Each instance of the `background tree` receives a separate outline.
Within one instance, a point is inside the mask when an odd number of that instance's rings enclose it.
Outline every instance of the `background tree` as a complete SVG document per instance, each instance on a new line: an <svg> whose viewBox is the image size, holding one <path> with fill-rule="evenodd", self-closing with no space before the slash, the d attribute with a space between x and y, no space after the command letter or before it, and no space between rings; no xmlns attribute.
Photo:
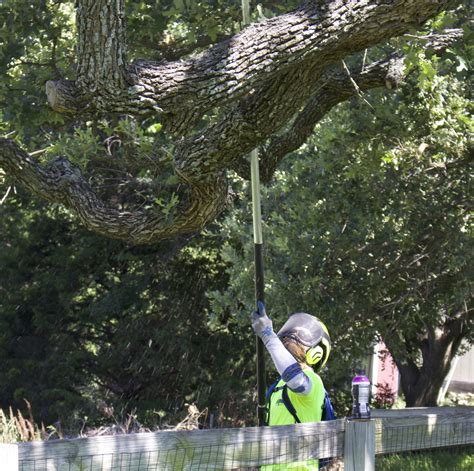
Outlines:
<svg viewBox="0 0 474 471"><path fill-rule="evenodd" d="M123 420L132 412L141 424L151 425L177 423L186 412L185 403L192 403L214 415L214 424L237 424L253 415L250 410L253 379L252 362L253 340L245 327L233 321L209 321L209 301L205 295L207 289L224 289L227 279L219 253L219 238L198 239L180 251L171 243L162 243L159 247L129 248L121 242L102 238L82 229L68 211L32 201L27 196L14 194L2 209L0 228L3 240L0 255L0 350L1 372L0 408L24 408L24 398L31 403L37 420L49 424L60 422L64 429L77 431L83 426Z"/></svg>

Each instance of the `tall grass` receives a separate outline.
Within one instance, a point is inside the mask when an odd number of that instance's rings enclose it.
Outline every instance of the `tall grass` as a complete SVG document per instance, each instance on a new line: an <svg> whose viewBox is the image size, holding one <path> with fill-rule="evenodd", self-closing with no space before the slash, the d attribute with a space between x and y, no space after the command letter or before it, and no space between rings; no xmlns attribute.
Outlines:
<svg viewBox="0 0 474 471"><path fill-rule="evenodd" d="M28 418L25 418L19 409L15 414L10 406L8 413L7 413L0 409L0 443L6 443L23 442L46 439L48 435L43 425L40 427L36 424L34 420L30 403L25 400L28 412Z"/></svg>

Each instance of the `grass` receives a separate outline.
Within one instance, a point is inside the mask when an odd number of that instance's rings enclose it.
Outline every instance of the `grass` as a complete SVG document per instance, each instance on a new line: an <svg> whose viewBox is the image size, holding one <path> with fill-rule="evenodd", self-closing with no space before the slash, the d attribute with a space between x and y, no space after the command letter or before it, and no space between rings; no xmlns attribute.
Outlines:
<svg viewBox="0 0 474 471"><path fill-rule="evenodd" d="M32 413L31 407L28 401L25 401L27 406L29 418L25 418L19 410L15 415L11 407L7 413L0 409L0 443L10 443L31 441L44 439L47 435L44 427L39 427L35 422Z"/></svg>
<svg viewBox="0 0 474 471"><path fill-rule="evenodd" d="M400 454L396 454L376 457L376 471L472 471L474 468L474 447L461 448L446 450L439 450L428 452L415 452Z"/></svg>

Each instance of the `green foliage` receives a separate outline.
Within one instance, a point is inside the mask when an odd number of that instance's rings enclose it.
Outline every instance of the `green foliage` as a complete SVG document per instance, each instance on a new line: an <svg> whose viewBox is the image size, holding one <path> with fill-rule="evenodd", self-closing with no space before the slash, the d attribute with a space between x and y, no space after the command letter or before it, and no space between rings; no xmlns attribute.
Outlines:
<svg viewBox="0 0 474 471"><path fill-rule="evenodd" d="M0 4L0 73L2 77L0 84L0 102L2 111L0 117L4 127L9 131L15 130L19 138L33 147L43 145L45 140L50 137L50 133L62 126L64 118L45 105L44 83L48 80L71 76L74 50L73 39L74 31L73 2L49 1L33 2L21 0L6 0Z"/></svg>
<svg viewBox="0 0 474 471"><path fill-rule="evenodd" d="M473 124L469 117L470 99L468 86L459 76L456 64L448 51L446 56L420 60L406 84L395 95L376 90L366 97L368 101L356 99L337 108L318 126L308 143L289 159L279 172L273 184L263 192L267 305L275 325L279 327L290 312L304 310L321 317L328 325L333 341L333 353L323 377L326 384L337 389L336 401L340 410L348 405L348 386L353 369L369 351L376 338L389 336L393 348L391 352L399 362L409 358L419 361L419 336L428 327L442 326L446 320L469 309L471 289L469 270L472 263L472 227L469 222L468 199L469 178L468 163L472 149L469 139ZM227 240L222 250L224 259L228 264L231 288L225 292L211 293L215 315L232 312L236 320L243 319L253 298L252 271L251 208L243 203L241 208L230 215L221 226ZM471 322L465 340L471 343L474 338ZM461 44L458 56L465 53Z"/></svg>
<svg viewBox="0 0 474 471"><path fill-rule="evenodd" d="M209 325L206 293L206 289L221 289L226 283L223 263L218 253L219 239L197 240L181 249L170 243L154 248L130 248L121 243L99 238L76 226L70 214L58 208L48 209L44 204L34 203L19 192L1 207L0 230L4 239L0 259L0 342L1 380L0 405L22 409L24 397L30 401L38 419L48 424L61 420L64 427L79 426L80 421L95 422L105 415L106 420L120 419L134 408L139 421L148 424L168 423L179 419L186 402L195 402L201 409L208 407L221 423L229 420L233 422L247 415L245 398L251 393L250 381L253 375L251 360L253 341L247 330L231 323Z"/></svg>
<svg viewBox="0 0 474 471"><path fill-rule="evenodd" d="M195 401L200 408L208 407L220 423L236 423L249 415L252 375L251 360L253 339L240 324L209 322L206 289L222 289L227 280L218 251L220 238L178 240L149 249L133 249L115 241L101 240L81 229L69 211L32 200L2 172L0 176L2 196L9 194L0 207L0 230L2 237L0 288L0 382L0 407L24 409L24 397L30 400L37 417L48 425L59 420L66 426L82 421L111 420L111 411L118 420L136 407L138 418L146 423L174 422L184 410L183 403ZM91 181L99 195L126 210L128 205L159 208L165 216L171 216L179 197L178 181L171 167L172 148L161 132L161 124L152 118L141 123L128 117L109 116L96 120L66 119L48 108L43 85L48 80L74 77L74 1L48 1L34 2L6 0L0 4L0 132L13 134L28 150L45 150L35 156L44 163L60 155L68 158L86 174L95 175ZM157 57L158 46L190 47L240 29L240 3L127 1L130 57ZM155 192L149 193L140 182L153 183Z"/></svg>

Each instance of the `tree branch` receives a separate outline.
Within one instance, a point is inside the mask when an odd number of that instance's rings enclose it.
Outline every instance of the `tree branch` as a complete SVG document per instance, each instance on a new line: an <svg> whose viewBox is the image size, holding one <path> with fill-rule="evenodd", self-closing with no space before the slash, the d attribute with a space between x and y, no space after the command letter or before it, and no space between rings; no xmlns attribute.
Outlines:
<svg viewBox="0 0 474 471"><path fill-rule="evenodd" d="M194 136L180 139L175 145L174 164L176 173L187 186L186 192L167 216L160 210L120 210L101 200L79 170L64 158L58 158L43 168L11 140L0 140L0 166L35 193L48 200L61 203L75 211L86 227L99 234L136 244L153 243L161 239L196 231L215 218L226 206L228 195L224 172L253 148L261 145L284 127L297 111L306 106L293 124L294 135L284 134L272 140L264 154L262 175L268 180L284 154L302 142L312 129L308 125L340 101L362 90L398 81L394 64L376 63L360 72L327 75L328 83L322 76L327 67L349 54L404 32L450 5L451 1L369 0L348 3L341 1L310 1L295 12L252 25L241 33L201 54L182 61L169 63L140 61L126 68L123 49L118 40L123 37L123 0L106 1L79 0L78 15L82 15L79 26L78 71L77 81L47 82L48 97L55 110L80 112L114 112L144 116L164 112L169 130L183 133L200 116L212 107L223 107L220 120ZM99 36L94 44L94 34Z"/></svg>
<svg viewBox="0 0 474 471"><path fill-rule="evenodd" d="M346 71L338 71L322 76L317 66L311 69L291 71L256 90L244 100L225 111L221 120L198 135L181 140L178 145L179 152L175 161L177 172L188 182L195 182L202 178L207 179L207 172L223 168L232 168L245 178L249 178L249 165L245 155L251 150L270 138L292 118L294 111L307 104L289 132L278 138L272 140L261 161L262 181L269 181L277 165L286 154L300 146L312 131L314 124L336 104L347 99L362 90L389 84L393 88L401 81L403 74L403 60L395 56L387 60L380 61L349 77ZM355 78L360 83L356 88L353 83ZM317 92L307 103L316 87Z"/></svg>
<svg viewBox="0 0 474 471"><path fill-rule="evenodd" d="M313 131L316 124L336 105L364 91L380 87L385 87L390 90L395 89L400 86L405 77L404 72L404 57L394 53L391 57L376 62L369 65L349 70L341 66L337 69L326 72L313 86L315 91L304 108L297 116L288 130L279 135L274 135L268 144L260 148L260 175L262 182L269 182L278 166L284 157L304 144ZM452 29L443 34L431 35L426 38L426 49L438 52L444 49L460 38L463 33L461 29ZM248 161L244 156L235 160L230 167L246 180L250 179L250 171Z"/></svg>
<svg viewBox="0 0 474 471"><path fill-rule="evenodd" d="M187 127L211 108L227 105L245 96L275 77L302 67L307 68L317 63L321 69L349 54L362 50L387 39L404 33L457 2L450 0L400 0L393 2L378 0L345 2L341 0L322 1L312 0L293 12L251 25L232 38L211 47L208 51L183 61L157 63L144 60L132 64L125 74L131 82L131 86L122 88L113 100L98 99L103 93L101 89L87 91L81 88L86 82L62 84L54 81L48 84L49 96L56 96L51 105L60 111L81 112L87 110L124 113L140 116L148 116L162 111L166 118L164 123L167 130L178 133L184 133ZM94 103L77 98L92 92L94 96ZM116 67L121 68L121 64L109 61L114 76ZM121 35L121 24L115 21L116 34ZM80 38L79 43L90 41L90 37ZM86 4L92 0L80 0L79 5ZM101 68L96 60L93 66ZM87 35L87 30L78 34ZM110 33L115 38L115 30ZM80 64L78 70L84 70Z"/></svg>
<svg viewBox="0 0 474 471"><path fill-rule="evenodd" d="M121 211L105 204L97 195L83 176L78 168L73 166L67 159L58 158L49 163L48 167L42 167L13 141L8 139L0 139L0 165L7 173L23 184L35 194L49 201L63 204L75 212L87 229L110 238L119 239L135 244L151 244L163 239L186 233L196 232L222 212L228 200L227 184L222 174L214 174L209 185L202 184L191 187L189 192L167 216L159 210L154 211L138 209L134 211Z"/></svg>
<svg viewBox="0 0 474 471"><path fill-rule="evenodd" d="M220 168L229 168L237 159L241 158L274 134L293 116L294 110L305 104L311 94L312 86L320 75L320 70L315 67L302 71L297 70L286 73L284 77L277 77L270 83L256 90L239 103L223 112L221 120L208 128L202 133L179 141L177 148L178 152L175 160L176 170L186 182L198 181L203 178L207 180L207 173L216 171Z"/></svg>
<svg viewBox="0 0 474 471"><path fill-rule="evenodd" d="M366 67L361 71L354 69L348 72L341 70L326 74L321 78L316 86L316 91L302 111L298 115L288 131L271 139L268 145L263 148L261 154L261 177L264 182L270 181L276 168L284 157L304 144L313 131L316 124L336 105L367 90L384 86L389 89L396 89L404 78L404 58L394 54L391 58L376 62Z"/></svg>

